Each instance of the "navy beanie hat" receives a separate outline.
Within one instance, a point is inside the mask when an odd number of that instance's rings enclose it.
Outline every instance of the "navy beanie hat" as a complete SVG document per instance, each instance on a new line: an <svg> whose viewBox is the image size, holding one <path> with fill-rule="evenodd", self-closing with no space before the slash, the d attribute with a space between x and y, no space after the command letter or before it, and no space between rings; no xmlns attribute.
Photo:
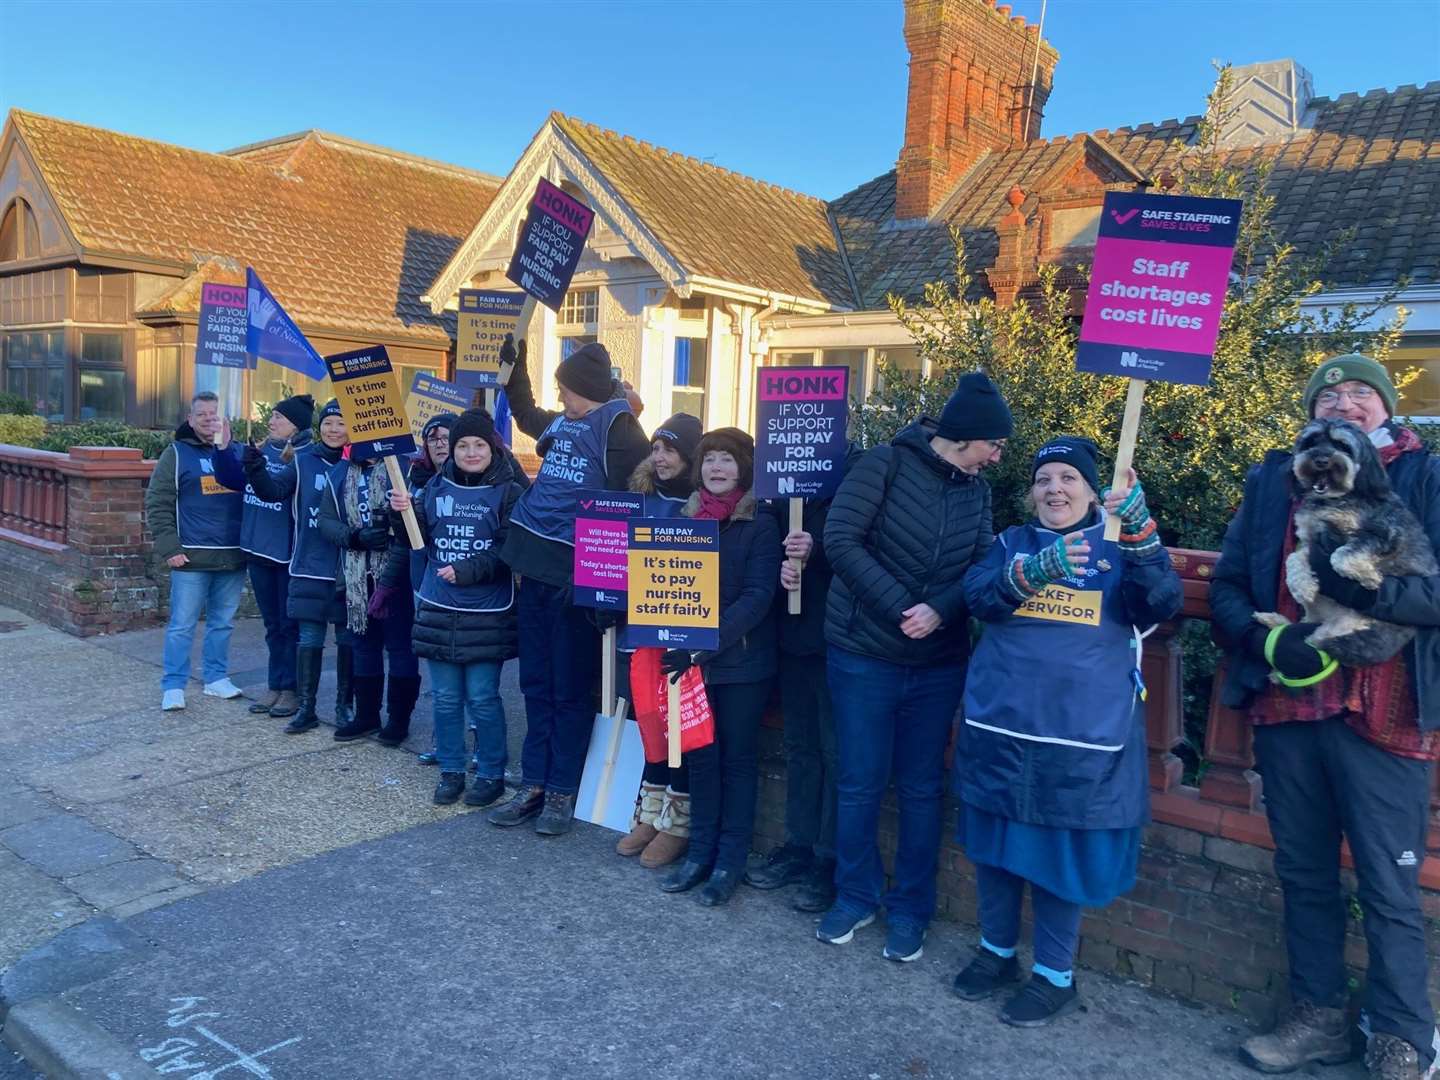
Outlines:
<svg viewBox="0 0 1440 1080"><path fill-rule="evenodd" d="M591 342L584 345L559 363L556 373L557 381L566 388L590 401L602 403L610 399L614 390L610 357L603 344Z"/></svg>
<svg viewBox="0 0 1440 1080"><path fill-rule="evenodd" d="M301 432L312 428L314 412L314 401L312 396L307 394L293 396L285 399L276 404L275 409Z"/></svg>
<svg viewBox="0 0 1440 1080"><path fill-rule="evenodd" d="M320 414L320 421L322 422L329 417L334 416L343 418L343 413L336 399L332 397L323 407Z"/></svg>
<svg viewBox="0 0 1440 1080"><path fill-rule="evenodd" d="M471 408L462 413L449 427L452 454L460 441L467 437L480 437L490 445L493 456L501 456L500 442L493 419L487 411L482 408Z"/></svg>
<svg viewBox="0 0 1440 1080"><path fill-rule="evenodd" d="M702 422L693 415L681 413L669 418L655 430L652 441L661 440L677 451L688 464L693 464L696 450L703 432Z"/></svg>
<svg viewBox="0 0 1440 1080"><path fill-rule="evenodd" d="M1100 492L1098 458L1098 446L1088 438L1073 436L1061 436L1049 441L1037 451L1032 467L1032 481L1042 466L1055 462L1061 462L1074 468L1097 494Z"/></svg>
<svg viewBox="0 0 1440 1080"><path fill-rule="evenodd" d="M937 426L936 434L942 438L957 442L1009 438L1013 431L1013 419L1008 406L999 390L986 374L976 371L962 376L956 390L946 402Z"/></svg>

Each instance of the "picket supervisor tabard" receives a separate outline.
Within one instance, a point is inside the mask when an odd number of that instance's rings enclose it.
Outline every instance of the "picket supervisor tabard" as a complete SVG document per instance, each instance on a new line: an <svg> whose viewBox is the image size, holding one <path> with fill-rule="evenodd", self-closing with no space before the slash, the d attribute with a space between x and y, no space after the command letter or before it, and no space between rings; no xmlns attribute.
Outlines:
<svg viewBox="0 0 1440 1080"><path fill-rule="evenodd" d="M843 367L762 367L757 370L755 488L756 498L832 498L840 482L846 449L849 368Z"/></svg>

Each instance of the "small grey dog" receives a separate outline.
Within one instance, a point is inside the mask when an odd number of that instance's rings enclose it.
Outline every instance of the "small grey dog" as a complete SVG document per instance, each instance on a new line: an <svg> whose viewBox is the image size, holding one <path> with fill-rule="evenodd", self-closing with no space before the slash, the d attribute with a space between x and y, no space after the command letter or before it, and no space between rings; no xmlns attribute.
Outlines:
<svg viewBox="0 0 1440 1080"><path fill-rule="evenodd" d="M1306 642L1326 652L1343 666L1358 667L1385 662L1400 652L1414 637L1416 628L1386 622L1341 605L1320 593L1310 562L1311 547L1330 533L1330 543L1339 542L1330 559L1336 573L1376 590L1385 576L1433 575L1440 571L1430 541L1415 516L1394 492L1373 444L1363 431L1346 421L1314 420L1302 430L1297 441L1292 468L1300 503L1295 512L1297 546L1286 562L1286 584L1304 610L1304 621L1320 624ZM1289 620L1275 612L1256 613L1255 619L1267 627L1288 625Z"/></svg>

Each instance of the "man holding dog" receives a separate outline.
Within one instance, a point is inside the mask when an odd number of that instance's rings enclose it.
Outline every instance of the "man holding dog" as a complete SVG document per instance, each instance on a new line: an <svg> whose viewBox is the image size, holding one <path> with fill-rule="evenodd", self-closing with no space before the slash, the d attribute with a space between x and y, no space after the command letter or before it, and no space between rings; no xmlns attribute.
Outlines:
<svg viewBox="0 0 1440 1080"><path fill-rule="evenodd" d="M1222 697L1227 706L1248 711L1283 893L1292 1005L1272 1032L1246 1040L1241 1057L1262 1072L1289 1072L1313 1061L1334 1064L1354 1056L1355 1030L1346 1009L1348 993L1343 956L1348 909L1340 878L1340 840L1347 840L1353 857L1369 955L1365 1004L1360 1026L1368 1037L1365 1060L1373 1080L1417 1080L1431 1075L1440 1041L1426 990L1428 966L1418 875L1425 855L1431 773L1440 751L1440 577L1388 577L1374 590L1338 574L1329 563L1335 544L1314 544L1311 561L1322 595L1376 619L1419 628L1413 643L1389 661L1364 668L1336 668L1306 640L1316 625L1300 623L1300 608L1284 583L1284 561L1295 548L1293 454L1274 450L1247 476L1243 500L1227 531L1210 592L1215 638L1230 656ZM1303 397L1308 419L1347 420L1369 436L1393 487L1440 553L1440 465L1413 431L1394 422L1398 392L1383 367L1368 356L1349 354L1325 360L1310 378ZM1268 630L1253 619L1256 612L1277 611L1292 621L1267 648Z"/></svg>

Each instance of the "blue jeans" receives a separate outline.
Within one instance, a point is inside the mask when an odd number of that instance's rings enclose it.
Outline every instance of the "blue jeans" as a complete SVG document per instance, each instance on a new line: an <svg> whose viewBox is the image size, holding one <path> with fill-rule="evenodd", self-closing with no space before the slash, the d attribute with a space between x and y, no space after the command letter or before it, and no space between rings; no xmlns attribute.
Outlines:
<svg viewBox="0 0 1440 1080"><path fill-rule="evenodd" d="M936 867L940 843L945 748L963 690L965 673L963 664L911 668L829 646L828 671L838 752L836 835L836 904L858 914L872 912L883 902L891 916L900 915L928 924L936 907ZM898 839L892 889L884 894L885 876L877 841L879 806L893 774L898 804Z"/></svg>
<svg viewBox="0 0 1440 1080"><path fill-rule="evenodd" d="M576 794L588 749L597 703L596 687L600 668L600 635L582 610L571 606L571 591L522 577L517 600L520 687L526 703L527 728L522 753L522 783L527 786L537 786L562 794Z"/></svg>
<svg viewBox="0 0 1440 1080"><path fill-rule="evenodd" d="M287 600L289 585L288 565L253 556L249 561L249 575L253 592L264 623L268 658L268 689L276 691L296 689L296 650L298 646L298 625L287 614Z"/></svg>
<svg viewBox="0 0 1440 1080"><path fill-rule="evenodd" d="M203 608L206 616L206 628L203 647L203 681L208 684L225 678L228 670L228 649L236 612L243 592L245 574L244 570L222 571L171 570L170 616L163 649L162 690L184 689L190 677L190 654L196 627Z"/></svg>
<svg viewBox="0 0 1440 1080"><path fill-rule="evenodd" d="M499 689L502 663L493 661L458 664L433 660L428 661L434 712L435 751L442 772L465 772L465 716L467 712L476 734L474 754L477 778L484 780L503 779L507 762L506 720Z"/></svg>
<svg viewBox="0 0 1440 1080"><path fill-rule="evenodd" d="M1057 897L1033 882L1029 882L1034 920L1033 943L1034 962L1058 972L1070 972L1078 943L1082 909L1079 905ZM1017 946L1021 927L1021 910L1026 880L1001 868L975 863L980 927L985 941L1002 949L1012 949Z"/></svg>
<svg viewBox="0 0 1440 1080"><path fill-rule="evenodd" d="M313 621L303 620L298 622L298 645L302 648L324 648L327 634L327 623L323 621ZM334 640L336 645L352 644L353 639L344 623L334 623Z"/></svg>
<svg viewBox="0 0 1440 1080"><path fill-rule="evenodd" d="M385 658L388 657L388 672L391 677L414 677L419 675L418 661L412 649L413 605L397 601L391 605L391 613L383 619L369 618L365 633L354 640L354 674L359 677L383 676L386 672Z"/></svg>

